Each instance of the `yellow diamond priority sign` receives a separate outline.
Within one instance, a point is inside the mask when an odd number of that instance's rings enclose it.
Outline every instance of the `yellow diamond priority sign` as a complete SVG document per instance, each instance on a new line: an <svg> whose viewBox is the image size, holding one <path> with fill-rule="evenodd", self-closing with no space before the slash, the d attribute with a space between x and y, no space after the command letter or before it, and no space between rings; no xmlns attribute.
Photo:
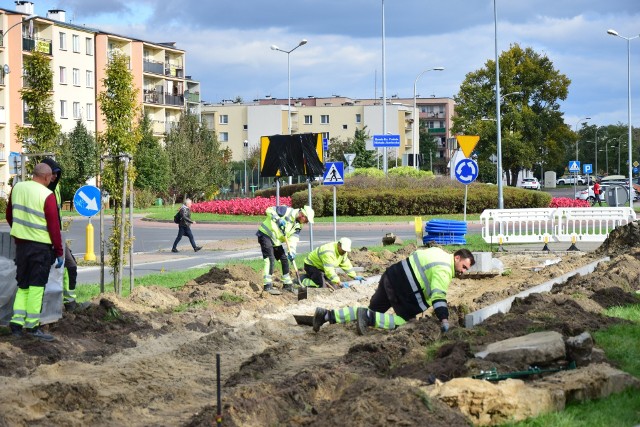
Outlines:
<svg viewBox="0 0 640 427"><path fill-rule="evenodd" d="M480 138L479 136L475 135L457 135L456 138L459 145L464 153L465 157L469 158Z"/></svg>

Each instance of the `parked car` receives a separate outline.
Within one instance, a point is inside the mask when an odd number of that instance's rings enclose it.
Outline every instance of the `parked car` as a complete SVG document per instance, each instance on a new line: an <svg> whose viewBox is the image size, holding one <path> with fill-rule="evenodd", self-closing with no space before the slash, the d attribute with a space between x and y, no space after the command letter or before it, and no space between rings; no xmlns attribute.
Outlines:
<svg viewBox="0 0 640 427"><path fill-rule="evenodd" d="M540 190L541 186L538 180L534 177L535 178L523 178L521 183L519 183L518 187L525 189Z"/></svg>
<svg viewBox="0 0 640 427"><path fill-rule="evenodd" d="M579 191L576 196L577 199L584 200L588 200L592 205L597 201L594 193L592 184L587 189ZM600 200L605 202L605 196L604 196L606 189L607 185L601 185L601 189Z"/></svg>
<svg viewBox="0 0 640 427"><path fill-rule="evenodd" d="M586 179L582 176L578 175L570 175L568 176L562 176L556 180L556 185L576 184L576 181L578 185L583 185L586 183Z"/></svg>

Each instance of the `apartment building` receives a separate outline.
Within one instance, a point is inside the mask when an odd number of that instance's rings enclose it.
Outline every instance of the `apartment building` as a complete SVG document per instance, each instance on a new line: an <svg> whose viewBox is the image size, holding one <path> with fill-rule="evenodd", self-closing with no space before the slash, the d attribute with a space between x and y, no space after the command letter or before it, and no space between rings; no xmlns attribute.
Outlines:
<svg viewBox="0 0 640 427"><path fill-rule="evenodd" d="M294 99L290 100L291 108L289 119L288 100L272 98L257 99L250 103L236 103L225 101L218 104L204 104L201 114L203 123L210 129L215 131L220 142L231 149L233 153L233 160L239 161L244 159L244 140L251 147L258 144L262 135L289 134L289 120L292 133L321 133L325 139L337 138L343 140L353 137L356 129L366 128L370 136L383 133L383 110L381 100L371 99L353 99L345 97L334 96L326 98L313 97ZM420 120L437 141L437 152L431 153L431 162L434 166L434 172L445 173L452 149L446 144L451 135L450 131L454 109L454 101L449 98L417 98L416 103ZM386 108L386 133L400 135L400 147L388 149L392 162L389 167L394 166L393 157L397 157L399 165L409 163L414 149L414 138L417 142L417 131L414 126L413 98L407 99L392 98L388 100ZM373 144L370 140L367 148L374 150ZM419 154L418 143L414 153ZM429 162L429 152L424 160Z"/></svg>
<svg viewBox="0 0 640 427"><path fill-rule="evenodd" d="M16 1L16 10L0 9L0 102L0 197L8 195L8 180L15 172L15 166L19 161L22 145L15 137L17 126L26 125L26 107L21 99L23 59L34 51L44 52L51 60L51 67L54 75L53 106L54 114L62 132L70 132L80 119L93 134L106 130L97 99L98 95L103 89L102 82L106 75L105 70L115 52L123 53L130 58L129 65L134 79L133 84L138 90L138 98L141 108L151 117L154 135L162 139L178 120L185 109L196 115L200 115L200 83L186 75L186 51L176 48L175 43L154 43L66 22L65 10L49 10L46 17L35 16L34 3L27 1Z"/></svg>

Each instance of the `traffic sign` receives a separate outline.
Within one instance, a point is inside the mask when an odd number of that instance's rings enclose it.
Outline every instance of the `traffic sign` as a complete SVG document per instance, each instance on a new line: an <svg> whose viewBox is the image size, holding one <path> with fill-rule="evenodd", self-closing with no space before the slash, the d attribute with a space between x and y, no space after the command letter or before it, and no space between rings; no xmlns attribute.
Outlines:
<svg viewBox="0 0 640 427"><path fill-rule="evenodd" d="M455 175L457 180L462 183L466 185L472 183L477 178L479 170L478 165L474 160L468 159L463 159L456 163L455 170Z"/></svg>
<svg viewBox="0 0 640 427"><path fill-rule="evenodd" d="M580 171L580 165L581 165L580 161L576 160L573 160L569 162L568 169L570 173L579 173Z"/></svg>
<svg viewBox="0 0 640 427"><path fill-rule="evenodd" d="M323 138L323 149L324 151L328 151L328 138Z"/></svg>
<svg viewBox="0 0 640 427"><path fill-rule="evenodd" d="M81 215L87 217L93 216L99 212L101 208L101 192L96 186L86 185L79 188L76 192L73 199L74 206L77 212Z"/></svg>
<svg viewBox="0 0 640 427"><path fill-rule="evenodd" d="M586 174L590 174L594 171L593 170L592 164L583 164L583 173Z"/></svg>
<svg viewBox="0 0 640 427"><path fill-rule="evenodd" d="M343 185L344 181L343 176L344 176L343 167L343 162L328 162L325 164L326 170L323 179L323 185Z"/></svg>
<svg viewBox="0 0 640 427"><path fill-rule="evenodd" d="M356 156L356 154L354 153L345 153L344 156L345 159L348 165L348 166L352 166L354 160Z"/></svg>
<svg viewBox="0 0 640 427"><path fill-rule="evenodd" d="M638 161L634 161L632 164L633 166L637 168L639 165L640 167L640 163L638 163Z"/></svg>
<svg viewBox="0 0 640 427"><path fill-rule="evenodd" d="M637 174L639 169L637 168L639 167L634 167L632 171Z"/></svg>
<svg viewBox="0 0 640 427"><path fill-rule="evenodd" d="M373 145L375 148L390 147L400 147L400 135L373 135Z"/></svg>
<svg viewBox="0 0 640 427"><path fill-rule="evenodd" d="M467 158L471 157L471 153L472 153L480 138L479 136L475 135L456 135L456 139L460 147L464 154Z"/></svg>

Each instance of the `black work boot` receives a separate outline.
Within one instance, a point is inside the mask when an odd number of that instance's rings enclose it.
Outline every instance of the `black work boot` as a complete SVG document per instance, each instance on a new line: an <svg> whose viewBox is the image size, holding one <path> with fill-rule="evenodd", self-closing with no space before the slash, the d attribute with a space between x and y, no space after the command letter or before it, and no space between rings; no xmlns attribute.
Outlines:
<svg viewBox="0 0 640 427"><path fill-rule="evenodd" d="M39 327L34 327L36 328L26 329L27 333L27 335L35 339L42 341L48 342L53 341L55 340L54 336L46 333L42 331Z"/></svg>
<svg viewBox="0 0 640 427"><path fill-rule="evenodd" d="M264 285L264 291L265 291L272 295L281 295L281 291L275 288L274 288L272 284L268 284Z"/></svg>
<svg viewBox="0 0 640 427"><path fill-rule="evenodd" d="M365 335L367 332L369 326L372 326L373 323L369 317L369 312L368 308L363 307L359 307L356 312L357 320L357 331L359 335Z"/></svg>
<svg viewBox="0 0 640 427"><path fill-rule="evenodd" d="M314 314L313 321L313 328L314 332L318 332L320 328L323 324L327 322L326 318L327 310L323 308L319 307L317 307Z"/></svg>
<svg viewBox="0 0 640 427"><path fill-rule="evenodd" d="M284 284L282 289L285 291L286 291L293 293L294 291L292 282L288 284Z"/></svg>
<svg viewBox="0 0 640 427"><path fill-rule="evenodd" d="M9 324L10 326L11 334L15 337L23 337L23 327L20 325L15 323L11 323Z"/></svg>

